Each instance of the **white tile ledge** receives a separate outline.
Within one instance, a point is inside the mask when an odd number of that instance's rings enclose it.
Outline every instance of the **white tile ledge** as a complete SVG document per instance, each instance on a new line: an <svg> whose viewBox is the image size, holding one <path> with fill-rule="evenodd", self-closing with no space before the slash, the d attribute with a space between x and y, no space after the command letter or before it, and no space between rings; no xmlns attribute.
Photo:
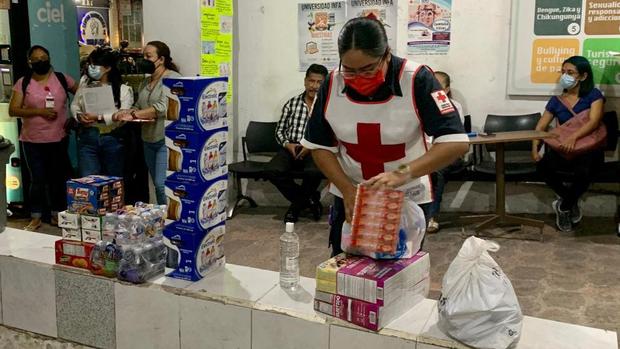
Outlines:
<svg viewBox="0 0 620 349"><path fill-rule="evenodd" d="M198 283L162 277L142 285L132 285L133 287L156 288L172 294L237 306L284 315L319 324L342 327L374 333L343 321L318 314L312 310L312 302L307 299L297 300L290 297L286 299L279 299L279 287L277 283L277 273L241 266L227 264L225 268ZM550 347L574 348L593 347L600 349L618 349L616 332L525 316L523 334L517 349L534 349ZM437 329L436 301L428 299L380 331L377 335L404 339L439 348L452 348L458 349L469 348L450 338ZM0 236L0 256L6 256L30 263L53 265L53 257L54 252L53 245L60 237L8 228ZM92 275L87 271L69 267L54 265L54 269L92 277L101 278L126 285L130 284L113 279ZM314 297L313 279L304 278L304 289ZM223 279L235 282L230 288L215 284ZM258 274L261 282L256 280ZM261 283L259 290L257 283Z"/></svg>

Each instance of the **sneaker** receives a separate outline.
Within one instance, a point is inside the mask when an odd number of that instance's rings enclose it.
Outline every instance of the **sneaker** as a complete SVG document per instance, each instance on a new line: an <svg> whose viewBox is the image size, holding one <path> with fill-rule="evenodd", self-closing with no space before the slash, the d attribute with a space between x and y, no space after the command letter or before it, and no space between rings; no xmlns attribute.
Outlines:
<svg viewBox="0 0 620 349"><path fill-rule="evenodd" d="M580 209L579 204L578 202L571 208L570 213L571 211L571 220L573 224L578 224L581 220L583 216L581 208Z"/></svg>
<svg viewBox="0 0 620 349"><path fill-rule="evenodd" d="M556 214L556 225L558 229L563 232L572 232L571 210L563 211L560 209L560 205L561 201L556 199L552 204L554 210Z"/></svg>
<svg viewBox="0 0 620 349"><path fill-rule="evenodd" d="M438 232L439 230L439 225L437 221L433 218L429 218L431 219L429 220L426 232L429 234L434 234Z"/></svg>

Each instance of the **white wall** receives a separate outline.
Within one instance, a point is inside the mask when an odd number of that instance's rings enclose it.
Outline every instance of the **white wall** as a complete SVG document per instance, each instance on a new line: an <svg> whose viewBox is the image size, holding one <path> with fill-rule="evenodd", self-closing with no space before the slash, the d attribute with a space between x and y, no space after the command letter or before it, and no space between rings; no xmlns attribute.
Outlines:
<svg viewBox="0 0 620 349"><path fill-rule="evenodd" d="M189 76L193 76L200 73L200 52L201 48L200 35L200 4L199 0L143 0L143 26L145 43L155 40L163 41L170 47L172 54L173 61L179 66L182 75Z"/></svg>
<svg viewBox="0 0 620 349"><path fill-rule="evenodd" d="M452 42L448 56L406 56L407 0L399 0L399 23L397 55L427 64L434 70L444 70L452 76L454 97L462 103L467 113L472 115L472 125L482 128L486 114L493 113L505 114L543 111L547 97L508 97L506 91L510 28L510 1L486 0L465 0L453 1ZM253 0L240 2L237 11L239 24L238 39L240 43L238 59L239 79L238 94L243 97L239 100L239 125L241 134L250 120L277 120L283 102L303 87L303 72L298 72L297 5L301 1L287 0ZM616 98L608 102L609 109L619 106Z"/></svg>

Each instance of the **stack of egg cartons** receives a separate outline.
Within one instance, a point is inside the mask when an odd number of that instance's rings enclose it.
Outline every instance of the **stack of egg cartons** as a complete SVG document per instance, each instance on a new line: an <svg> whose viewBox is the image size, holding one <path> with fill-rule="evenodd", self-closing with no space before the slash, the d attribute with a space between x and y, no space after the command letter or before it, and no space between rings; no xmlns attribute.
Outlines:
<svg viewBox="0 0 620 349"><path fill-rule="evenodd" d="M165 142L168 149L168 168L165 186L168 207L166 225L164 232L165 242L170 249L170 262L168 266L174 269L168 276L194 281L198 280L225 263L223 248L223 236L225 229L227 198L227 177L226 152L228 129L226 96L228 83L226 78L181 77L164 79L165 92L168 98L165 133Z"/></svg>
<svg viewBox="0 0 620 349"><path fill-rule="evenodd" d="M368 256L383 256L394 252L398 249L399 235L403 235L399 228L403 193L389 190L372 193L361 187L358 191L349 241L342 245L351 251L365 255L340 254L322 263L317 267L316 280L315 310L371 330L377 331L402 315L427 296L430 285L430 259L427 252L411 250L401 256L408 258L390 259L374 259Z"/></svg>
<svg viewBox="0 0 620 349"><path fill-rule="evenodd" d="M93 175L81 178L69 180L66 185L67 195L67 210L58 214L58 225L62 230L62 240L58 240L55 245L56 253L56 263L84 268L90 268L90 254L95 243L102 240L102 233L103 229L102 218L108 212L116 211L124 206L124 192L122 179L117 177Z"/></svg>

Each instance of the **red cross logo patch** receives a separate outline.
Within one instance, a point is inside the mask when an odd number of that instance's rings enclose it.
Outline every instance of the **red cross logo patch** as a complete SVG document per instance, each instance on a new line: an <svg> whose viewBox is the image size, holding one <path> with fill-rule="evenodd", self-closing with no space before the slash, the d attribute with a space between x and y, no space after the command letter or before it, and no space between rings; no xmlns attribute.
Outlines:
<svg viewBox="0 0 620 349"><path fill-rule="evenodd" d="M349 143L341 141L341 142L347 150L347 154L352 158L360 163L363 177L366 180L371 178L381 173L385 172L384 163L398 160L405 157L405 144L381 144L381 133L380 124L374 123L357 123L357 134L358 144Z"/></svg>
<svg viewBox="0 0 620 349"><path fill-rule="evenodd" d="M431 93L431 95L437 106L441 114L444 115L455 111L455 109L450 100L443 90L439 90Z"/></svg>

